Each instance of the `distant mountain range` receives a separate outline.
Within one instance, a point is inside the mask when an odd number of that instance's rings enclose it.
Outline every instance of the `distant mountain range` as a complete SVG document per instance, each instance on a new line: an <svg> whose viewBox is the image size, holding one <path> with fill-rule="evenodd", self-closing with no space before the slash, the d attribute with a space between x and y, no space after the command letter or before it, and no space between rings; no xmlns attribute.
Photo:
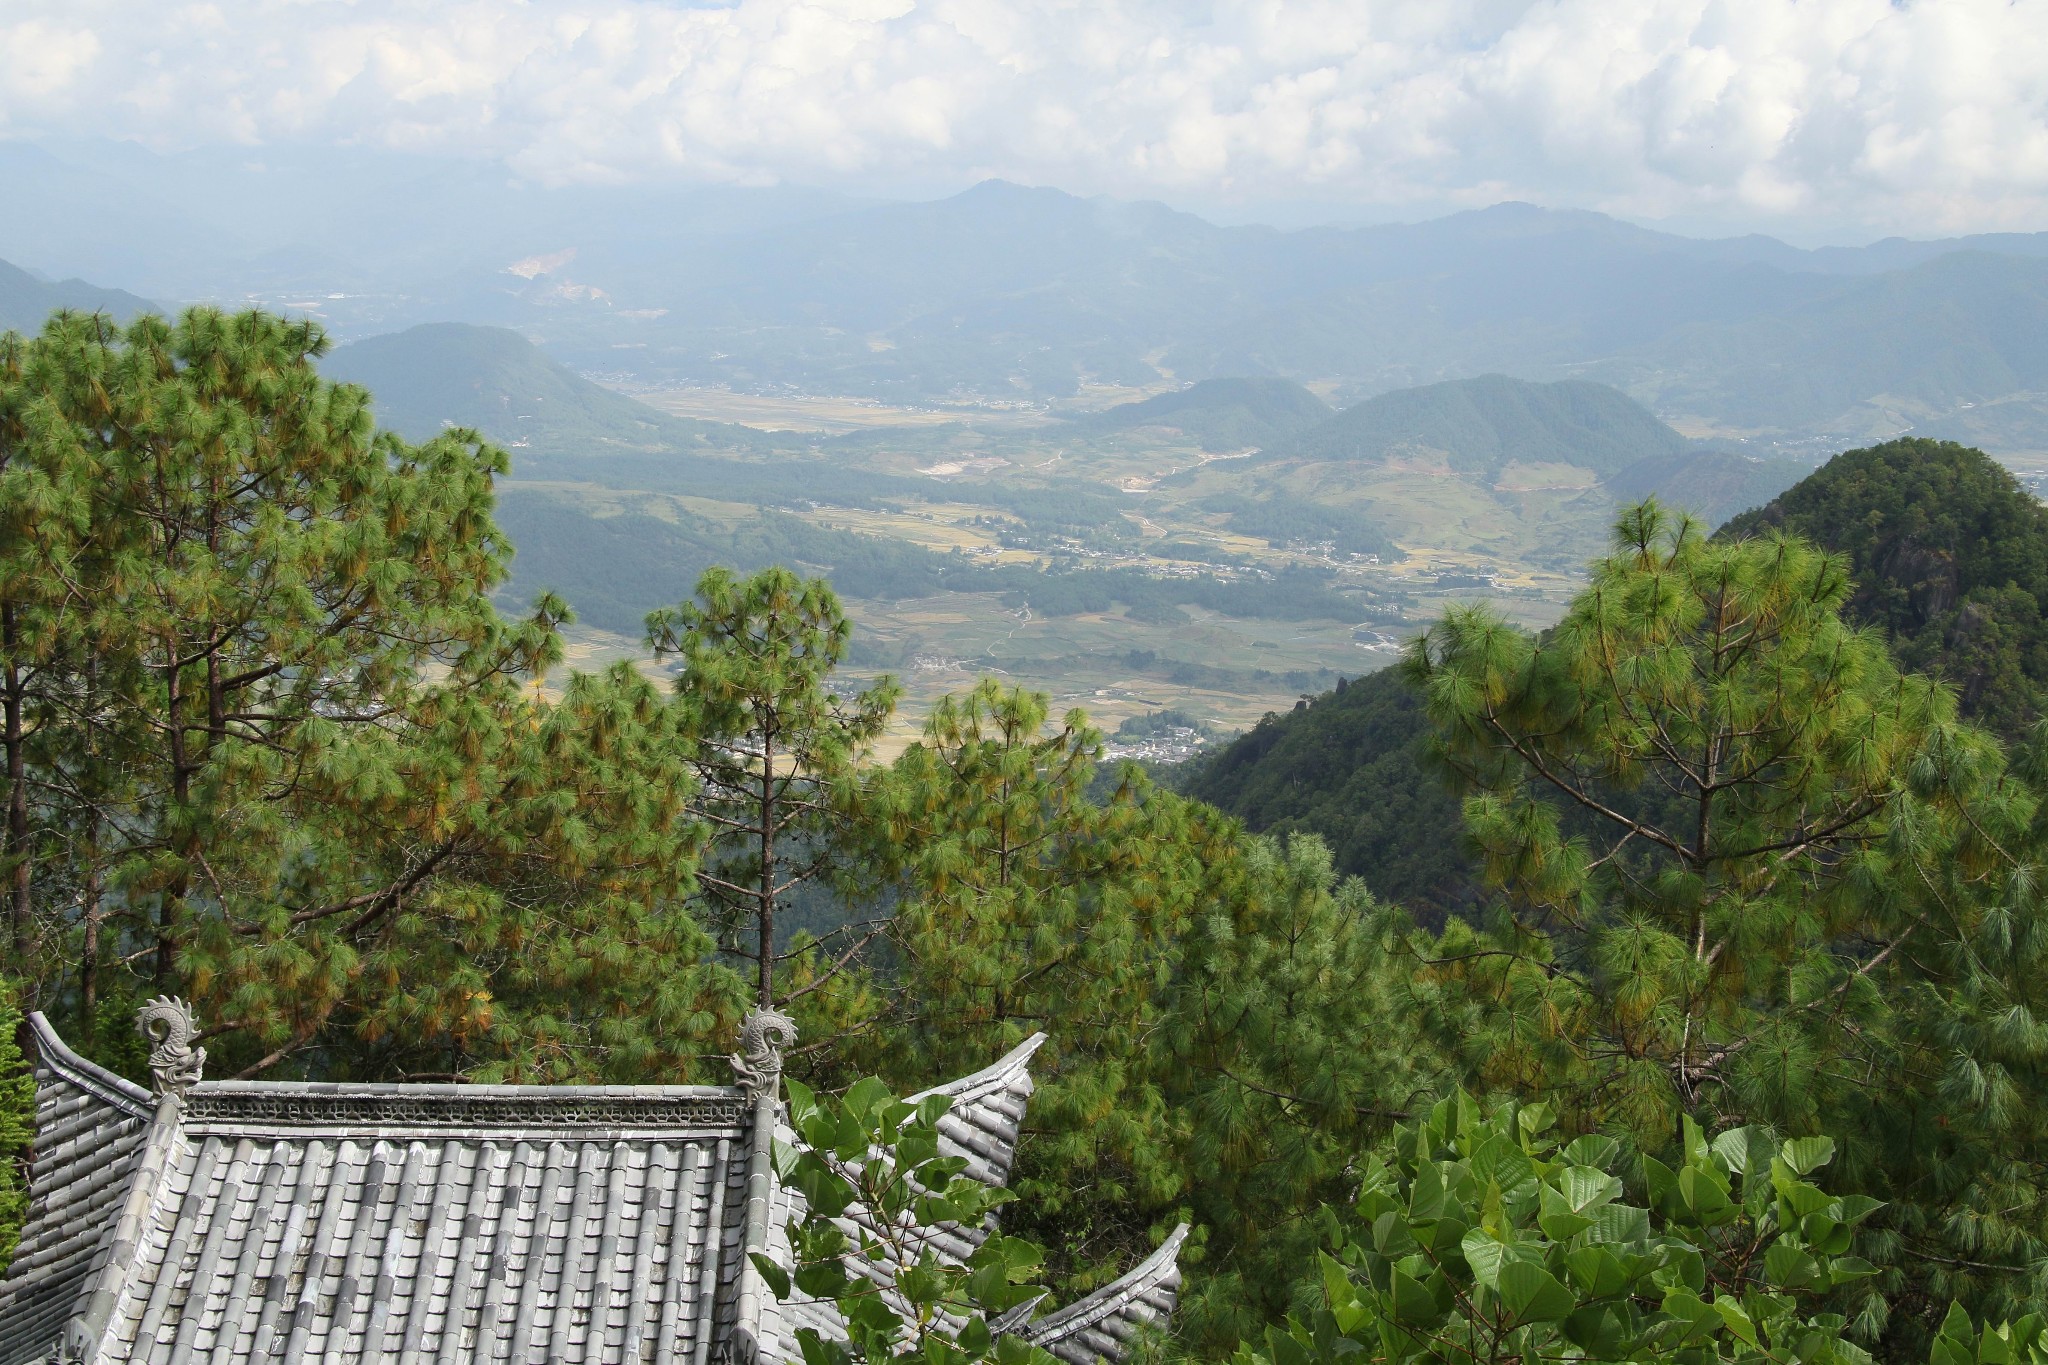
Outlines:
<svg viewBox="0 0 2048 1365"><path fill-rule="evenodd" d="M1091 414L1070 424L1090 437L1164 427L1216 449L1264 448L1260 465L1280 469L1322 465L1355 466L1405 457L1438 459L1485 490L1512 464L1567 466L1592 471L1618 499L1656 494L1714 520L1763 503L1802 476L1802 466L1721 450L1683 437L1617 389L1585 381L1533 382L1492 375L1384 394L1337 412L1302 386L1280 379L1220 379ZM736 425L673 417L578 375L508 329L436 323L339 347L322 363L327 374L371 389L379 422L417 441L451 425L473 426L511 448L521 469L565 473L564 461L673 452L743 456L800 449L800 439ZM580 466L579 477L649 486L644 463L614 458ZM745 470L698 464L700 487L731 490ZM772 481L780 494L827 495L807 482L824 467L807 461L803 479ZM662 484L686 492L693 478L678 466ZM901 481L866 476L875 491Z"/></svg>
<svg viewBox="0 0 2048 1365"><path fill-rule="evenodd" d="M1586 379L1614 384L1690 434L1710 432L1807 459L1905 431L1966 436L1999 452L2048 451L2048 234L2009 234L1804 251L1762 236L1699 241L1592 214L1507 204L1420 224L1290 231L1218 226L1167 208L991 182L933 203L876 203L796 189L538 189L490 168L374 153L156 156L133 147L0 145L0 172L14 193L0 229L0 257L161 297L248 300L317 312L345 338L447 320L515 326L574 367L640 379L921 399L959 393L1062 399L1083 382L1138 385L1251 375L1304 381L1346 405L1383 392L1492 373L1533 380ZM110 197L149 204L149 213L105 214Z"/></svg>
<svg viewBox="0 0 2048 1365"><path fill-rule="evenodd" d="M59 282L46 280L0 260L0 331L11 330L31 334L40 329L50 314L60 309L107 313L122 321L158 306L125 291L100 288L72 278Z"/></svg>

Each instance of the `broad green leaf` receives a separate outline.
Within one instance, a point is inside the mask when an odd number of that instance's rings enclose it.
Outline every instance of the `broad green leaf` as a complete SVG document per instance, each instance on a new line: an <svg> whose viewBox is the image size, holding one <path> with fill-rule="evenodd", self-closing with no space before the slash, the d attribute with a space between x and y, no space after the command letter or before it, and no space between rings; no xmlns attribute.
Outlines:
<svg viewBox="0 0 2048 1365"><path fill-rule="evenodd" d="M1780 1155L1796 1175L1805 1176L1825 1165L1833 1158L1835 1147L1833 1139L1825 1136L1810 1136L1788 1140L1781 1146Z"/></svg>
<svg viewBox="0 0 2048 1365"><path fill-rule="evenodd" d="M1393 1317L1405 1326L1420 1328L1433 1324L1440 1316L1435 1299L1420 1281L1397 1268L1390 1271L1390 1297Z"/></svg>
<svg viewBox="0 0 2048 1365"><path fill-rule="evenodd" d="M1820 1268L1812 1256L1802 1249L1786 1241L1777 1241L1767 1251L1765 1257L1765 1271L1772 1283L1791 1289L1807 1289L1816 1287L1824 1281Z"/></svg>
<svg viewBox="0 0 2048 1365"><path fill-rule="evenodd" d="M1579 1305L1571 1292L1543 1267L1527 1260L1511 1260L1499 1269L1498 1289L1501 1299L1518 1324L1562 1319Z"/></svg>
<svg viewBox="0 0 2048 1365"><path fill-rule="evenodd" d="M791 1293L791 1282L788 1270L765 1253L750 1253L749 1259L778 1301L787 1301Z"/></svg>
<svg viewBox="0 0 2048 1365"><path fill-rule="evenodd" d="M1622 1262L1613 1252L1602 1246L1588 1246L1567 1253L1565 1260L1568 1276L1581 1295L1587 1298L1606 1298L1620 1294L1627 1288L1630 1279Z"/></svg>
<svg viewBox="0 0 2048 1365"><path fill-rule="evenodd" d="M1579 1212L1589 1213L1621 1197L1623 1191L1620 1179L1603 1171L1582 1166L1573 1166L1564 1171L1558 1183L1559 1189L1572 1209Z"/></svg>
<svg viewBox="0 0 2048 1365"><path fill-rule="evenodd" d="M1602 1135L1588 1134L1575 1139L1564 1149L1562 1156L1569 1164L1604 1170L1614 1162L1622 1146L1616 1139Z"/></svg>
<svg viewBox="0 0 2048 1365"><path fill-rule="evenodd" d="M1461 1240L1461 1249L1476 1281L1489 1288L1497 1288L1502 1265L1506 1262L1508 1254L1506 1246L1482 1229L1473 1229Z"/></svg>
<svg viewBox="0 0 2048 1365"><path fill-rule="evenodd" d="M1592 1243L1619 1244L1635 1244L1647 1241L1650 1236L1650 1226L1648 1210L1621 1204L1609 1204L1599 1210L1585 1236L1585 1240Z"/></svg>
<svg viewBox="0 0 2048 1365"><path fill-rule="evenodd" d="M1735 1216L1736 1210L1722 1176L1708 1166L1689 1165L1677 1175L1678 1195L1684 1206L1701 1225L1711 1227L1727 1221Z"/></svg>
<svg viewBox="0 0 2048 1365"><path fill-rule="evenodd" d="M1723 1296L1713 1300L1713 1306L1730 1332L1752 1347L1758 1346L1758 1335L1756 1326L1742 1306L1731 1298Z"/></svg>
<svg viewBox="0 0 2048 1365"><path fill-rule="evenodd" d="M1544 1234L1554 1241L1564 1242L1592 1224L1592 1219L1573 1210L1566 1197L1547 1185L1542 1185L1539 1192L1538 1222Z"/></svg>

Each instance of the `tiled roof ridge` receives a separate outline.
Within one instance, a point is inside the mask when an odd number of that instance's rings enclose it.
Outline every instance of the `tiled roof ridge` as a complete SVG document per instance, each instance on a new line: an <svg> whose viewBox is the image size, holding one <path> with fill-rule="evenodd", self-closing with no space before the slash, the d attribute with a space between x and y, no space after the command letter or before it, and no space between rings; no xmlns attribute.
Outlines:
<svg viewBox="0 0 2048 1365"><path fill-rule="evenodd" d="M1021 1076L1028 1076L1030 1062L1036 1053L1048 1040L1048 1035L1041 1031L1033 1034L994 1062L981 1069L947 1083L926 1089L908 1097L913 1103L935 1095L949 1095L957 1102L970 1101L992 1091L1008 1088Z"/></svg>
<svg viewBox="0 0 2048 1365"><path fill-rule="evenodd" d="M1180 1281L1177 1256L1190 1231L1189 1224L1182 1223L1141 1263L1121 1277L1078 1300L1022 1327L1017 1334L1067 1361L1115 1358L1107 1348L1113 1343L1123 1345L1143 1325L1163 1321L1172 1310ZM1082 1346L1080 1351L1060 1349L1070 1343Z"/></svg>
<svg viewBox="0 0 2048 1365"><path fill-rule="evenodd" d="M615 1131L622 1134L737 1135L748 1122L752 1105L738 1088L719 1086L591 1086L250 1082L200 1082L187 1094L183 1122L192 1133L249 1133L353 1131L457 1137L467 1134Z"/></svg>
<svg viewBox="0 0 2048 1365"><path fill-rule="evenodd" d="M41 1011L30 1011L26 1016L34 1059L79 1088L137 1118L150 1119L155 1113L155 1101L148 1090L84 1058L69 1048Z"/></svg>
<svg viewBox="0 0 2048 1365"><path fill-rule="evenodd" d="M127 1195L112 1231L106 1255L95 1276L93 1286L65 1333L71 1360L97 1362L116 1305L129 1276L132 1263L152 1221L156 1205L163 1192L163 1176L174 1148L184 1140L179 1130L179 1098L173 1094L158 1100L139 1161L131 1175Z"/></svg>
<svg viewBox="0 0 2048 1365"><path fill-rule="evenodd" d="M731 1337L731 1360L738 1365L754 1365L761 1358L765 1316L771 1311L768 1287L752 1257L769 1252L775 1229L773 1223L776 1195L772 1153L777 1137L779 1102L775 1095L779 1084L756 1099L748 1146L748 1155L740 1253L739 1286Z"/></svg>

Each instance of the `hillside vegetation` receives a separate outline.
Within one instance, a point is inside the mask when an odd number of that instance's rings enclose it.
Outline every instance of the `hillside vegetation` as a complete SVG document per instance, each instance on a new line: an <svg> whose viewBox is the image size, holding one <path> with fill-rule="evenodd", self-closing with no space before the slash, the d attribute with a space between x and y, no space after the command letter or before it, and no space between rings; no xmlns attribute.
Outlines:
<svg viewBox="0 0 2048 1365"><path fill-rule="evenodd" d="M1645 458L1681 456L1691 450L1686 440L1637 403L1609 386L1579 381L1536 384L1496 374L1378 395L1306 430L1271 454L1299 460L1343 462L1381 462L1400 456L1445 458L1454 471L1496 479L1509 463L1572 465L1608 477Z"/></svg>
<svg viewBox="0 0 2048 1365"><path fill-rule="evenodd" d="M1778 530L1808 538L1846 555L1856 587L1847 609L1854 618L1884 630L1903 665L1946 678L1957 686L1963 712L2013 740L2042 713L2043 690L2048 687L2048 623L2042 612L2048 597L2048 509L1985 453L1953 443L1907 438L1845 453L1765 506L1735 518L1718 532L1724 539Z"/></svg>
<svg viewBox="0 0 2048 1365"><path fill-rule="evenodd" d="M1988 455L1951 443L1907 439L1841 454L1766 504L1733 517L1715 534L1723 540L1782 530L1845 555L1855 588L1843 608L1849 619L1882 631L1902 665L1952 681L1962 712L2016 743L2039 716L2048 679L2048 510ZM1456 801L1421 755L1429 726L1416 695L1391 668L1268 718L1203 761L1184 778L1186 789L1262 831L1315 833L1329 843L1342 871L1362 877L1376 892L1425 912L1462 903L1477 873L1460 839ZM1681 456L1725 469L1741 456ZM1766 465L1754 478L1782 477L1782 469Z"/></svg>
<svg viewBox="0 0 2048 1365"><path fill-rule="evenodd" d="M1416 693L1394 668L1348 681L1283 713L1270 715L1187 773L1182 790L1245 821L1255 831L1276 834L1307 833L1323 839L1340 874L1361 877L1374 893L1439 920L1446 911L1472 908L1479 892L1478 868L1461 835L1458 801L1423 756L1428 723Z"/></svg>
<svg viewBox="0 0 2048 1365"><path fill-rule="evenodd" d="M1075 420L1077 429L1100 434L1153 425L1174 428L1209 451L1229 451L1267 445L1330 418L1330 406L1300 384L1281 378L1230 378L1203 380L1181 390L1113 407Z"/></svg>
<svg viewBox="0 0 2048 1365"><path fill-rule="evenodd" d="M18 999L106 1065L140 1068L135 1004L167 994L193 1003L214 1074L264 1079L621 1085L720 1081L748 1011L787 1013L790 1114L825 1155L800 1178L816 1219L791 1237L840 1270L828 1290L846 1278L834 1179L943 1217L978 1224L996 1200L954 1205L874 1153L892 1143L936 1183L936 1118L882 1101L1039 1042L1003 1226L969 1276L920 1266L886 1305L1002 1310L1099 1287L1193 1223L1170 1351L1221 1365L1510 1365L1593 1358L1643 1365L1872 1365L2039 1365L2048 1238L2047 758L1958 720L1953 692L1896 664L1882 632L1859 626L1841 558L1798 536L1712 538L1653 502L1627 507L1550 630L1526 630L1491 603L1440 599L1402 666L1408 698L1380 679L1258 728L1214 781L1293 833L1273 839L1127 765L1104 775L1105 738L1083 710L1004 676L980 676L933 702L893 757L878 754L904 693L895 679L852 677L855 627L828 581L786 563L673 585L644 625L642 657L563 677L565 602L544 592L511 616L499 595L514 548L497 508L576 506L589 487L500 489L507 453L468 431L415 444L371 425L364 393L321 376L322 331L300 320L202 309L117 330L74 314L0 346L0 1040ZM1090 612L1150 594L1197 632L1239 608L1268 621L1363 604L1373 567L1278 551L1254 572L1156 574L1072 537L1061 555L928 555L1011 594L1063 594ZM1859 451L1834 478L1865 498L1915 454L1939 456L1905 538L1839 506L1851 552L1943 548L1972 564L1971 528L2031 533L1961 452ZM599 491L626 541L794 558L786 513L700 514L701 500ZM1354 803L1351 857L1386 860L1441 903L1410 910L1341 875L1317 829ZM24 1160L35 1100L0 1046L0 1172ZM1416 725L1466 798L1453 821L1417 802ZM921 1360L1050 1365L987 1331ZM846 1365L900 1359L868 1306L852 1344L810 1353ZM847 578L868 574L857 533L806 522ZM1912 622L1919 567L1869 601ZM18 1182L0 1177L0 1249L20 1208ZM2033 559L1982 562L2016 591ZM1468 897L1447 850L1479 851ZM947 1279L1002 1302L938 1299Z"/></svg>

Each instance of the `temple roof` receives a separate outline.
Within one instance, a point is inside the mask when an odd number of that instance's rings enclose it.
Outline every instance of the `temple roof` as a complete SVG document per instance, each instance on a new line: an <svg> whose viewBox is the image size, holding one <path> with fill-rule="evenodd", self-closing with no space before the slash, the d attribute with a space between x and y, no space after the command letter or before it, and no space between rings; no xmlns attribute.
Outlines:
<svg viewBox="0 0 2048 1365"><path fill-rule="evenodd" d="M456 1362L517 1361L794 1361L796 1328L840 1329L831 1304L775 1303L744 1254L758 1248L788 1263L785 1219L801 1205L772 1178L768 1143L794 1141L773 1098L736 1086L569 1087L198 1082L191 1048L164 1065L158 1097L73 1055L39 1014L27 1027L39 1094L28 1226L0 1293L0 1365L60 1359L100 1363L328 1359ZM1013 1328L1077 1365L1121 1358L1132 1331L1172 1310L1178 1233L1136 1272L1063 1311ZM984 1070L926 1093L953 1097L941 1145L991 1184L1007 1179L1030 1089L1035 1037ZM968 1255L987 1229L932 1228L930 1244L949 1258Z"/></svg>

